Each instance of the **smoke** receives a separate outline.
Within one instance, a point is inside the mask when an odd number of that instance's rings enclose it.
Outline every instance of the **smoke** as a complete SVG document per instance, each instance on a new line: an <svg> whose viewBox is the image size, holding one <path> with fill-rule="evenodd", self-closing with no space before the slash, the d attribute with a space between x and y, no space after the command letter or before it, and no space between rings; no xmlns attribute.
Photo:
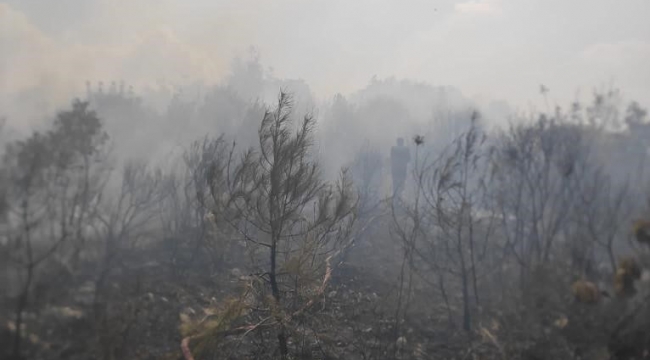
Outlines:
<svg viewBox="0 0 650 360"><path fill-rule="evenodd" d="M261 55L266 72L276 78L305 80L317 100L331 99L337 92L349 96L364 88L372 77L410 79L438 86L454 85L467 96L483 105L505 99L518 108L528 109L529 104L544 106L545 101L538 92L540 83L551 89L549 95L559 106L573 101L577 90L588 96L591 88L608 81L623 89L628 97L644 102L650 95L647 69L650 34L645 16L650 7L646 1L634 0L624 5L612 0L566 2L535 0L525 4L514 0L412 0L407 5L395 0L317 0L308 2L295 0L260 1L252 0L66 0L50 1L28 0L5 0L0 3L0 111L15 128L31 126L68 103L71 97L83 95L85 81L126 81L142 93L147 88L186 86L201 81L207 85L225 81L230 72L233 59L245 55L253 45Z"/></svg>
<svg viewBox="0 0 650 360"><path fill-rule="evenodd" d="M213 82L224 77L228 72L230 60L236 53L216 43L212 48L200 46L180 39L175 30L169 27L171 9L167 1L138 0L134 1L113 1L101 0L88 2L94 4L78 14L81 18L66 24L60 17L61 23L40 22L40 27L19 10L6 3L0 3L0 85L0 114L7 116L11 126L21 128L34 126L43 117L68 104L71 98L83 95L85 81L126 81L137 88L167 84L183 85L198 80ZM40 8L31 8L29 0L23 8L29 11L33 19L38 19L62 4L46 3ZM45 31L57 25L62 25L58 31Z"/></svg>

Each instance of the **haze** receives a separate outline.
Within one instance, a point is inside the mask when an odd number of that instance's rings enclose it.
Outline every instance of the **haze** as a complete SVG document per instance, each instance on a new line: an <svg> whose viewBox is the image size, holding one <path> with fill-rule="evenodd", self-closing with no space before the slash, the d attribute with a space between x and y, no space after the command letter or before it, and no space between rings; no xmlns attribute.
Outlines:
<svg viewBox="0 0 650 360"><path fill-rule="evenodd" d="M259 360L648 359L650 345L650 0L254 0L0 0L0 359L149 360L255 359Z"/></svg>
<svg viewBox="0 0 650 360"><path fill-rule="evenodd" d="M576 99L588 100L594 88L618 87L627 100L635 99L645 105L650 97L650 2L643 0L580 0L570 1L548 0L398 1L378 0L279 1L73 0L46 1L32 0L5 0L0 3L0 106L11 123L27 121L24 117L44 116L69 103L71 97L82 94L85 80L125 80L139 89L164 82L181 85L199 80L209 83L219 82L228 74L233 58L246 55L252 46L258 51L262 64L278 78L303 79L318 100L328 99L338 92L347 95L365 87L373 76L384 79L392 76L426 82L435 85L452 85L480 105L504 99L515 109L527 110L544 105L539 93L540 83L550 89L548 96L554 103L565 105Z"/></svg>

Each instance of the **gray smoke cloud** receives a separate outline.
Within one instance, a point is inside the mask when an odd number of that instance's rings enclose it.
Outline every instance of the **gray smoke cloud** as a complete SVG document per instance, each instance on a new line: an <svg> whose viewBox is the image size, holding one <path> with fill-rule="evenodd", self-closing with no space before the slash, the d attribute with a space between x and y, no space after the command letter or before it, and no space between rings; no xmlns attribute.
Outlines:
<svg viewBox="0 0 650 360"><path fill-rule="evenodd" d="M30 124L68 102L72 96L82 94L85 80L125 80L140 89L165 84L188 84L199 79L210 84L227 78L233 58L245 55L251 46L257 49L267 70L278 78L304 79L317 99L330 99L336 93L351 94L367 85L372 76L416 79L436 85L453 85L481 105L505 99L515 107L528 110L529 106L545 106L538 92L540 83L548 86L551 101L564 105L578 97L587 98L593 88L613 85L622 89L625 97L643 102L650 97L650 24L646 19L650 6L646 0L615 1L611 0L533 0L524 2L517 0L413 0L406 3L395 0L317 0L313 1L283 0L267 1L181 0L0 0L0 110L16 128Z"/></svg>

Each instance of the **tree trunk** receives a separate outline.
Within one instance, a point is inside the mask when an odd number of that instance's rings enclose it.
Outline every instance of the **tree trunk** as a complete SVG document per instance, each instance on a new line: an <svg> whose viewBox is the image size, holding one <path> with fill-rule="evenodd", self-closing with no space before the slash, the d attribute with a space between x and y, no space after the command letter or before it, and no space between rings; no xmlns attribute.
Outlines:
<svg viewBox="0 0 650 360"><path fill-rule="evenodd" d="M30 264L27 269L27 278L23 289L20 295L18 300L16 309L15 328L16 328L15 333L13 345L13 357L20 360L21 356L22 336L23 314L27 304L29 294L29 290L31 286L33 279L33 275L34 269L33 264Z"/></svg>
<svg viewBox="0 0 650 360"><path fill-rule="evenodd" d="M607 247L608 255L609 258L612 271L613 272L615 273L616 271L617 266L616 265L616 261L613 249L613 246L611 242L609 242Z"/></svg>
<svg viewBox="0 0 650 360"><path fill-rule="evenodd" d="M279 306L280 300L280 293L276 275L277 242L275 237L275 235L271 245L270 256L271 266L271 270L269 274L272 293L274 299ZM280 320L280 324L277 337L281 356L281 359L287 359L288 355L288 350L286 333L285 328Z"/></svg>
<svg viewBox="0 0 650 360"><path fill-rule="evenodd" d="M445 303L446 308L448 317L448 321L451 327L454 323L454 319L453 312L451 308L449 300L446 289L444 283L444 277L441 272L438 277L439 287L442 296Z"/></svg>
<svg viewBox="0 0 650 360"><path fill-rule="evenodd" d="M27 277L25 281L25 284L19 296L16 308L16 312L15 327L16 327L13 348L13 355L15 359L21 359L22 333L23 317L23 313L27 305L29 297L29 292L33 279L35 265L32 247L28 217L28 203L25 199L22 204L22 219L27 259L28 263L27 270Z"/></svg>
<svg viewBox="0 0 650 360"><path fill-rule="evenodd" d="M471 330L470 298L469 289L469 275L465 258L463 251L462 240L461 235L459 229L458 240L458 251L460 259L461 271L462 288L463 300L463 329L468 332Z"/></svg>
<svg viewBox="0 0 650 360"><path fill-rule="evenodd" d="M469 299L469 284L467 271L464 267L462 273L463 309L463 329L468 332L471 331L471 319Z"/></svg>

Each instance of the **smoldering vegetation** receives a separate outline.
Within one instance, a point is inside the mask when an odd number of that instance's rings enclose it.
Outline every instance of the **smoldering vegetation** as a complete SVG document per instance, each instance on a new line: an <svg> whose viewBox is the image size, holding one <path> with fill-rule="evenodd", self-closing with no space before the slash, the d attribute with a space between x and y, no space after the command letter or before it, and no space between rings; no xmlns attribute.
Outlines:
<svg viewBox="0 0 650 360"><path fill-rule="evenodd" d="M87 94L56 114L40 129L17 136L5 128L1 171L2 233L0 244L0 357L13 359L644 359L650 351L650 224L647 159L650 124L646 110L636 103L622 104L616 91L595 94L592 102L518 114L500 106L480 110L455 89L396 79L375 80L353 95L316 103L305 82L281 80L265 74L257 59L236 63L229 78L217 86L200 85L142 93L121 82L88 83ZM390 153L398 136L403 136L409 156L403 187L394 197Z"/></svg>

